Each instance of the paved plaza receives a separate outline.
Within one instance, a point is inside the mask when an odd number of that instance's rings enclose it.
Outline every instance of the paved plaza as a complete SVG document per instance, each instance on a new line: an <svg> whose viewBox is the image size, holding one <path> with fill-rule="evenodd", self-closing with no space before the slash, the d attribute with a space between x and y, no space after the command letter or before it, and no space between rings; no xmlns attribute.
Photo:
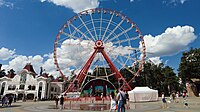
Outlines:
<svg viewBox="0 0 200 112"><path fill-rule="evenodd" d="M188 99L187 97L187 102L189 105L189 107L184 107L183 100L182 98L178 99L179 103L168 103L168 107L163 109L162 106L162 104L160 100L156 102L152 102L134 103L130 103L130 109L125 111L128 112L199 112L200 110L200 98L198 97L189 97ZM73 107L69 107L70 102L65 102L65 108L67 108L62 110L58 109L55 109L54 101L44 101L34 102L31 101L27 102L20 102L12 103L14 104L10 107L1 107L0 105L0 112L63 112L61 111L68 112L86 112L89 110L85 110L75 109L71 110L70 108L75 108ZM86 102L71 102L71 105L84 104L89 104ZM110 110L98 110L101 111L107 112ZM96 103L101 104L101 102L98 102ZM108 103L107 101L106 103ZM91 103L90 105L92 105Z"/></svg>

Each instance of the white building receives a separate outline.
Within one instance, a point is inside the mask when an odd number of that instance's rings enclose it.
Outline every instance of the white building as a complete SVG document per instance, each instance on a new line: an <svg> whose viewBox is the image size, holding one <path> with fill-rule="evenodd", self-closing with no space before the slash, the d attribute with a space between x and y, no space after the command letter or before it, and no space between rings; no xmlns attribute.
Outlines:
<svg viewBox="0 0 200 112"><path fill-rule="evenodd" d="M19 100L25 99L24 98L28 100L33 100L34 98L41 99L51 99L57 95L61 94L67 88L64 88L65 82L60 80L58 79L60 78L54 79L53 76L48 76L48 74L44 73L40 75L36 74L34 70L32 65L29 63L28 63L19 74L15 74L11 73L5 76L0 78L0 96L9 95L17 96L15 97Z"/></svg>

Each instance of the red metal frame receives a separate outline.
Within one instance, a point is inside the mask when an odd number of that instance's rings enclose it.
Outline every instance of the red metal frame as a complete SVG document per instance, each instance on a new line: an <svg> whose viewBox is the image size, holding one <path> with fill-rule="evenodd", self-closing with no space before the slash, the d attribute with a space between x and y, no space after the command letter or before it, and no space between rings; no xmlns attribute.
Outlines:
<svg viewBox="0 0 200 112"><path fill-rule="evenodd" d="M103 56L111 69L112 72L117 79L117 80L122 79L124 81L124 85L121 86L125 86L125 85L127 86L129 90L133 90L132 89L129 84L128 84L124 78L114 65L104 50L103 43L103 42L99 40L98 39L95 43L94 51L88 60L79 73L74 80L72 84L71 82L68 88L64 93L65 95L68 92L73 90L74 86L75 79L76 80L78 80L78 84L80 84L84 79L86 75L84 75L88 72L89 68L91 65L97 53L98 52L102 53Z"/></svg>
<svg viewBox="0 0 200 112"><path fill-rule="evenodd" d="M141 32L137 26L134 22L135 21L133 21L125 15L120 12L118 12L114 10L98 8L94 8L96 9L88 9L81 12L75 15L71 18L67 20L67 21L61 28L59 32L56 37L56 39L54 45L54 64L56 65L57 69L57 71L59 71L62 77L63 76L67 82L70 82L65 76L61 70L58 64L57 56L56 55L57 49L56 49L58 45L58 40L60 39L60 35L62 34L64 29L67 27L68 27L68 23L73 22L71 21L77 20L75 19L79 17L77 16L81 16L91 11L93 12L91 13L99 13L103 12L112 14L114 13L118 18L118 16L120 17L132 25L132 27L136 28L136 32L138 33L140 38L141 38L141 41L143 49L142 48L143 52L143 55L139 64L140 64L139 69L134 75L134 76L128 83L128 85L131 81L132 82L142 69L142 65L144 64L144 60L146 55L145 52L146 50L143 37ZM96 55L95 53L93 57L92 55L87 62L83 67L81 71L84 73L86 73L88 70L86 68L90 69L88 68L90 67L89 63L90 61L90 64L91 64L93 60L92 57L94 58L95 56ZM104 57L109 64L110 68L112 68L112 71L113 71L113 69L116 69L116 70L114 70L115 71L117 70L115 67L111 67L111 65L113 66L115 65L111 64L110 63L111 62L109 58L106 58L105 54ZM79 80L84 80L85 75L81 75L79 72L79 75L77 75L75 79L77 79L79 77ZM121 74L116 75L115 73L115 76L120 77ZM72 88L74 88L70 86L74 86L71 83L70 85L69 87L71 87ZM103 50L101 53L103 54L102 52L104 52ZM68 88L67 92L68 90L69 92L69 88ZM122 79L124 79L123 76ZM96 42L98 45L97 41ZM118 73L117 71L116 73ZM98 50L97 51L98 53ZM108 60L110 61L107 61Z"/></svg>

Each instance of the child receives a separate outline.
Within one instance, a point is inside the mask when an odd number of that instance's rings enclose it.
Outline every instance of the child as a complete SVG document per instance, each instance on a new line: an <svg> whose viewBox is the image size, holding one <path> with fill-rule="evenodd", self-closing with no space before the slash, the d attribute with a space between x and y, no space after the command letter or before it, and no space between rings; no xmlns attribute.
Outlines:
<svg viewBox="0 0 200 112"><path fill-rule="evenodd" d="M164 93L162 93L162 103L163 101L162 107L165 108L167 107L167 104L166 99L164 95Z"/></svg>

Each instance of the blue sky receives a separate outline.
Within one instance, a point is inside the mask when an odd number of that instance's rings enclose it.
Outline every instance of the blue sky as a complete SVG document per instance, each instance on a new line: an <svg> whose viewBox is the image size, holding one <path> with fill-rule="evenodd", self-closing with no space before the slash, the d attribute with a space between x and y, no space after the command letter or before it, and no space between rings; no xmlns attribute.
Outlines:
<svg viewBox="0 0 200 112"><path fill-rule="evenodd" d="M61 26L71 17L80 11L89 8L105 8L119 11L127 16L137 24L146 40L145 41L147 48L147 52L153 53L148 55L155 63L159 63L161 61L167 65L171 66L176 71L179 65L181 56L183 51L187 51L190 47L199 48L200 44L199 34L200 36L200 17L198 13L200 9L200 0L68 0L64 1L54 0L0 0L0 61L3 65L3 68L7 69L13 68L17 71L21 70L24 65L28 62L30 62L34 65L37 72L39 71L39 67L42 66L49 72L53 73L54 68L48 56L53 52L54 41Z"/></svg>

